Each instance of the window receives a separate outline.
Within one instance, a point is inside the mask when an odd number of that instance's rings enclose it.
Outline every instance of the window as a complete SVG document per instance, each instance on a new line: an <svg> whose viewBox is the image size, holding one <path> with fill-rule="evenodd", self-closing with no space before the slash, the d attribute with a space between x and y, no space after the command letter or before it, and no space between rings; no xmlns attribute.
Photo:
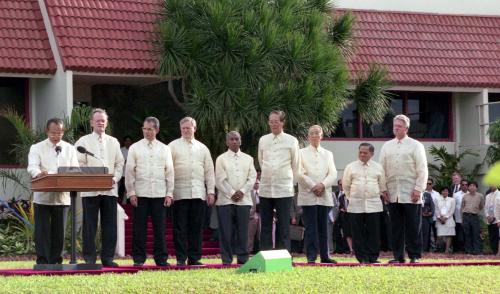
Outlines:
<svg viewBox="0 0 500 294"><path fill-rule="evenodd" d="M489 93L488 98L488 102L491 103L496 102L498 103L491 104L488 106L489 110L489 121L490 123L494 122L499 119L500 119L500 93Z"/></svg>
<svg viewBox="0 0 500 294"><path fill-rule="evenodd" d="M354 104L345 109L342 115L342 119L331 138L364 138L368 139L385 138L389 138L393 137L392 128L392 122L394 115L403 113L407 115L411 120L409 135L414 138L433 139L451 139L451 93L447 92L420 92L392 91L393 95L391 105L391 110L385 117L382 123L378 124L368 124L363 122L356 110ZM356 123L361 126L356 127Z"/></svg>
<svg viewBox="0 0 500 294"><path fill-rule="evenodd" d="M363 123L363 138L388 138L393 136L392 125L393 121L393 117L397 114L403 113L403 99L394 95L391 104L391 111L386 114L382 123L380 124L371 124Z"/></svg>
<svg viewBox="0 0 500 294"><path fill-rule="evenodd" d="M12 107L20 114L27 117L27 89L28 81L27 79L13 78L0 78L0 108L3 108L7 106ZM12 165L16 164L14 156L9 152L12 148L12 144L16 142L16 129L4 118L0 116L0 136L3 140L0 140L0 165Z"/></svg>
<svg viewBox="0 0 500 294"><path fill-rule="evenodd" d="M356 109L354 104L349 104L343 111L341 120L338 125L332 137L350 138L359 136L359 116Z"/></svg>
<svg viewBox="0 0 500 294"><path fill-rule="evenodd" d="M406 112L411 121L411 126L409 132L409 136L416 138L432 138L445 139L450 137L450 130L449 126L450 110L451 105L450 101L451 95L450 93L435 92L407 92L407 110Z"/></svg>

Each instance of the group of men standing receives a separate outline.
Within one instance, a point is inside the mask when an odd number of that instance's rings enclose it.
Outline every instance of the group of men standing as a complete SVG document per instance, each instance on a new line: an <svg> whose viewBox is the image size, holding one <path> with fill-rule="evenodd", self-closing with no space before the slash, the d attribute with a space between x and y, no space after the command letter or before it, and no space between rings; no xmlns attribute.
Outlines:
<svg viewBox="0 0 500 294"><path fill-rule="evenodd" d="M226 134L228 150L216 159L215 170L209 149L195 138L196 121L188 116L180 121L181 137L166 145L156 139L160 126L158 119L149 116L142 124L143 139L129 147L125 169L123 158L118 141L105 133L107 125L107 113L101 109L95 109L91 116L92 133L79 139L75 144L93 152L94 156L77 154L74 147L61 140L64 133L63 121L56 119L48 120L46 128L48 139L31 147L28 170L34 178L57 171L57 166L106 166L113 175L113 190L82 193L83 211L83 256L86 263L95 263L97 257L95 242L98 217L100 213L102 239L101 260L104 266L117 266L113 259L116 242L116 222L117 184L125 170L125 185L128 199L133 207L133 265L142 266L146 259L145 247L147 218L151 216L154 234L154 261L159 266L169 265L165 239L165 207L172 207L177 265L201 265L202 222L205 206L215 204L219 221L221 256L223 264L231 264L234 253L240 265L248 260L248 225L251 209L256 200L251 198L257 175L253 158L240 150L241 136L236 130ZM346 211L351 215L353 246L358 261L364 263L378 263L379 245L379 214L382 210L381 197L389 203L392 228L393 263L405 262L405 247L411 262L418 262L422 249L421 223L422 207L421 192L425 189L428 173L424 146L407 135L410 124L409 118L398 114L394 119L394 138L382 146L379 163L373 161L374 147L368 143L362 143L358 150L358 159L347 166L344 173L344 191L350 203ZM261 249L290 249L290 211L294 194L294 184L298 181L298 205L302 206L305 229L305 245L308 263L314 263L319 252L321 263L336 263L329 257L327 225L329 209L333 204L332 187L335 183L337 174L332 153L319 145L323 135L322 127L315 125L309 128L308 137L310 145L300 150L297 138L284 132L285 112L271 111L268 122L271 132L259 138L258 159L261 170L259 201L261 221ZM68 193L35 193L35 239L38 263L60 263L63 240L63 225L64 209L69 203ZM273 223L277 224L273 243Z"/></svg>

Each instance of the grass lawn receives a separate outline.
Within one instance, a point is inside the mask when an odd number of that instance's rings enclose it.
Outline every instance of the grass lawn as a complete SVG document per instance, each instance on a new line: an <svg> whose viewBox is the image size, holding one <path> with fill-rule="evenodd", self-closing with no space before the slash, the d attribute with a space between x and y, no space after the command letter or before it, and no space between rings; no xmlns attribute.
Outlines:
<svg viewBox="0 0 500 294"><path fill-rule="evenodd" d="M291 272L236 274L235 269L166 271L143 271L136 274L108 274L97 276L86 276L82 275L64 276L0 277L0 293L171 293L365 293L500 293L500 266L458 266L456 267L354 267L350 268L344 267L331 268L325 267L296 267ZM8 262L0 262L0 269L13 268L32 267L33 261L12 261ZM204 263L220 263L220 259L204 259ZM131 265L131 260L124 259L117 262L124 265ZM337 258L341 262L352 262L353 258ZM294 258L294 261L305 262L304 258ZM439 262L445 259L434 259Z"/></svg>

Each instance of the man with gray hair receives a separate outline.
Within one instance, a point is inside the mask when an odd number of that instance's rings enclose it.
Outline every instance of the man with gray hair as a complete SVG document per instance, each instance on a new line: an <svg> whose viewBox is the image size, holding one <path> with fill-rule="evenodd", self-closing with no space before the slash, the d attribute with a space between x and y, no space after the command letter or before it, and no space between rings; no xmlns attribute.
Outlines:
<svg viewBox="0 0 500 294"><path fill-rule="evenodd" d="M327 232L328 213L333 205L332 187L335 183L337 173L332 152L321 147L320 143L323 137L323 131L320 125L312 125L308 131L308 140L310 145L300 150L300 155L301 159L298 180L298 194L297 201L303 212L302 216L305 227L305 242L306 254L308 263L315 263L319 251L321 263L335 263L337 262L329 257Z"/></svg>
<svg viewBox="0 0 500 294"><path fill-rule="evenodd" d="M168 256L165 239L165 224L166 214L165 207L170 207L173 201L174 179L174 170L172 160L171 152L169 147L156 139L160 125L158 119L154 117L149 117L144 120L142 131L145 138L133 144L129 149L127 158L125 183L128 197L133 208L133 242L132 255L135 266L142 266L146 259L146 247L145 249L148 216L151 216L151 220L153 225L154 245L154 259L157 266L168 266Z"/></svg>
<svg viewBox="0 0 500 294"><path fill-rule="evenodd" d="M202 253L202 234L203 222L206 206L214 204L215 198L215 185L214 166L209 149L202 143L194 138L196 130L196 121L190 117L185 117L180 122L181 138L172 141L169 145L171 149L175 173L174 205L173 210L174 240L177 262L178 267L186 264L186 258L188 265L196 266L203 265L200 261Z"/></svg>
<svg viewBox="0 0 500 294"><path fill-rule="evenodd" d="M424 146L416 140L408 137L408 132L410 125L410 119L406 116L401 114L394 117L393 122L393 131L395 138L385 143L382 147L379 161L385 172L388 195L385 196L385 200L389 202L389 211L391 219L392 237L392 247L394 258L389 263L405 263L405 245L411 263L417 263L421 257L422 249L422 242L421 227L422 215L421 211L422 207L421 193L425 189L428 176L428 171L426 155Z"/></svg>
<svg viewBox="0 0 500 294"><path fill-rule="evenodd" d="M90 122L92 129L92 133L81 137L74 145L78 147L83 147L94 154L94 156L89 156L83 153L78 153L78 160L81 167L97 167L104 166L108 168L108 172L113 175L113 189L106 191L81 192L83 212L82 236L83 242L82 254L86 263L93 264L96 262L96 236L99 218L100 218L101 236L102 242L100 255L103 266L112 267L119 267L113 260L116 248L117 238L117 209L118 183L122 177L124 160L119 143L117 139L105 133L108 123L108 116L105 110L97 108L92 111Z"/></svg>
<svg viewBox="0 0 500 294"><path fill-rule="evenodd" d="M233 253L237 256L237 264L244 264L248 259L249 253L247 249L248 227L250 210L253 204L251 195L251 191L256 180L256 173L254 165L254 161L252 157L240 151L241 137L239 133L235 131L231 131L226 136L226 143L228 147L228 151L217 157L215 173L218 195L216 203L220 237L221 258L224 265L228 265L232 263ZM233 236L236 237L233 243Z"/></svg>

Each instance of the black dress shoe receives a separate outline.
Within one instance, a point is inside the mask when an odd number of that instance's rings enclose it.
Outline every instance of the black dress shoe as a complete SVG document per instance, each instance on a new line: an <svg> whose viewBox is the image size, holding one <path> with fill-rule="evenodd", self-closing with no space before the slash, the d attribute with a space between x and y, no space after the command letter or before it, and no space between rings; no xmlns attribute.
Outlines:
<svg viewBox="0 0 500 294"><path fill-rule="evenodd" d="M120 266L115 262L111 261L110 261L106 262L102 262L103 267L111 267L116 268Z"/></svg>
<svg viewBox="0 0 500 294"><path fill-rule="evenodd" d="M144 263L142 262L134 262L133 266L136 267L142 267Z"/></svg>
<svg viewBox="0 0 500 294"><path fill-rule="evenodd" d="M246 263L248 261L237 261L238 266L239 265L242 265Z"/></svg>
<svg viewBox="0 0 500 294"><path fill-rule="evenodd" d="M177 261L176 265L179 266L186 266L186 265L185 261Z"/></svg>
<svg viewBox="0 0 500 294"><path fill-rule="evenodd" d="M170 264L166 261L159 261L161 262L156 262L156 266L165 267L170 266Z"/></svg>
<svg viewBox="0 0 500 294"><path fill-rule="evenodd" d="M389 260L388 263L391 264L396 264L405 263L405 261L403 258L402 260L396 259L391 259L393 260Z"/></svg>
<svg viewBox="0 0 500 294"><path fill-rule="evenodd" d="M420 259L418 258L411 258L410 263L415 264L420 262Z"/></svg>
<svg viewBox="0 0 500 294"><path fill-rule="evenodd" d="M202 262L198 261L188 261L188 265L191 266L203 266L204 264Z"/></svg>
<svg viewBox="0 0 500 294"><path fill-rule="evenodd" d="M307 263L310 264L315 264L315 260L308 260Z"/></svg>
<svg viewBox="0 0 500 294"><path fill-rule="evenodd" d="M321 263L328 264L334 264L338 263L334 260L330 258L326 259L321 259Z"/></svg>
<svg viewBox="0 0 500 294"><path fill-rule="evenodd" d="M371 264L379 264L382 262L378 260L374 260L369 262Z"/></svg>

